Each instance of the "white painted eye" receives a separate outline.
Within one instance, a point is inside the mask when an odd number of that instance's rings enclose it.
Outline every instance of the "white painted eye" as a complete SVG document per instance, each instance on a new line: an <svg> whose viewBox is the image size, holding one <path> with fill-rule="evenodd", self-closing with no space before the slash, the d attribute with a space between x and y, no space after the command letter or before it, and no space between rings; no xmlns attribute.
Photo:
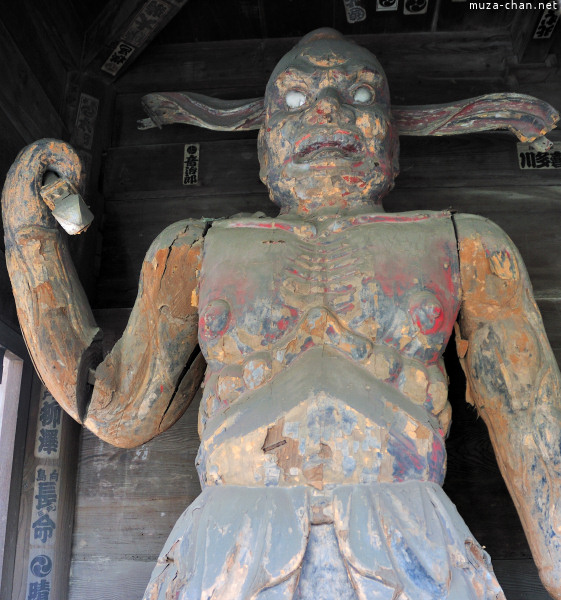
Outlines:
<svg viewBox="0 0 561 600"><path fill-rule="evenodd" d="M298 108L302 106L306 103L306 95L298 90L291 90L286 93L285 100L286 104L290 109L294 109Z"/></svg>
<svg viewBox="0 0 561 600"><path fill-rule="evenodd" d="M372 90L368 87L364 86L359 86L353 93L353 99L355 103L360 104L367 104L371 102L373 98L373 94Z"/></svg>

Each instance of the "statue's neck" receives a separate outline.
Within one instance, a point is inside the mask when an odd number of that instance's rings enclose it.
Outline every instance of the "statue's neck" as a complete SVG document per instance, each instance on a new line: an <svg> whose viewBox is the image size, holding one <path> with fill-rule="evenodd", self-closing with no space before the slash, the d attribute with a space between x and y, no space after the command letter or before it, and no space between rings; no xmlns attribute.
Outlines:
<svg viewBox="0 0 561 600"><path fill-rule="evenodd" d="M304 218L329 217L347 217L362 214L384 212L381 202L376 204L371 201L356 201L352 203L339 203L333 204L316 202L318 201L314 199L308 202L301 200L297 202L282 205L279 216L286 216Z"/></svg>

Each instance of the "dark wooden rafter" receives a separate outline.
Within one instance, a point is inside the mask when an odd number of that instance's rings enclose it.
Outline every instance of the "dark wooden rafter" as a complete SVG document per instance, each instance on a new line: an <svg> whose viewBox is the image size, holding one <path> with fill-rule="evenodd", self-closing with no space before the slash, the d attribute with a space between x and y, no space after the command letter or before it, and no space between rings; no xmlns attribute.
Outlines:
<svg viewBox="0 0 561 600"><path fill-rule="evenodd" d="M258 0L259 17L259 21L261 33L261 38L268 38L268 26L265 14L265 0Z"/></svg>
<svg viewBox="0 0 561 600"><path fill-rule="evenodd" d="M542 63L561 43L561 19L557 18L555 22L555 11L539 9L537 0L532 0L535 10L518 10L515 15L510 25L513 45L513 53L519 63ZM539 26L542 30L551 29L542 40L534 37ZM550 13L547 17L544 13Z"/></svg>
<svg viewBox="0 0 561 600"><path fill-rule="evenodd" d="M143 60L142 67L132 69L116 82L116 93L161 90L169 91L170 75L173 75L175 90L186 89L196 92L213 89L218 96L220 88L228 88L238 99L241 88L257 87L262 94L268 78L276 63L297 42L299 38L269 38L258 43L254 40L217 41L153 47ZM396 81L411 89L411 81L431 79L431 87L445 78L447 83L437 88L441 95L452 79L483 78L501 77L505 75L507 58L512 55L512 45L509 33L504 30L489 30L483 35L479 32L455 32L392 34L374 34L354 35L349 37L375 54L383 66L393 91L392 100L396 102L395 93ZM147 80L151 89L147 89Z"/></svg>
<svg viewBox="0 0 561 600"><path fill-rule="evenodd" d="M100 71L112 79L121 74L141 53L187 2L187 0L124 0L111 0L90 28L86 30L82 63L82 69L95 73Z"/></svg>
<svg viewBox="0 0 561 600"><path fill-rule="evenodd" d="M441 8L441 4L442 0L436 0L433 14L431 24L430 31L434 33L438 30L438 22Z"/></svg>
<svg viewBox="0 0 561 600"><path fill-rule="evenodd" d="M3 61L3 84L0 88L0 108L8 117L22 138L28 143L41 137L50 136L68 139L68 132L56 109L51 102L37 78L4 24L0 20L0 55L11 58Z"/></svg>

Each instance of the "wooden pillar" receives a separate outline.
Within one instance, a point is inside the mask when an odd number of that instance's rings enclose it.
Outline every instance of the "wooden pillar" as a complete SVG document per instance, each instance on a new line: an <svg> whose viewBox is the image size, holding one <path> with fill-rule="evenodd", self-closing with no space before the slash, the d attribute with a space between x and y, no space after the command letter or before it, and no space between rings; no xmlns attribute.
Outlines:
<svg viewBox="0 0 561 600"><path fill-rule="evenodd" d="M63 412L48 392L33 373L34 380L32 388L25 444L25 455L22 474L17 539L13 572L13 583L11 595L6 595L5 600L63 600L67 599L75 500L76 473L79 438L79 426Z"/></svg>

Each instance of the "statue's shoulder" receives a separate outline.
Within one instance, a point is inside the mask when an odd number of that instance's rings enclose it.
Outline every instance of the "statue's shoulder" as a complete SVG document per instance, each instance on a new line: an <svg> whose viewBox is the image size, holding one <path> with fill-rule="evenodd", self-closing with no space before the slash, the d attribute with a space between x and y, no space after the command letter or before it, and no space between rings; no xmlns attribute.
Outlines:
<svg viewBox="0 0 561 600"><path fill-rule="evenodd" d="M237 213L228 217L222 217L208 220L211 230L238 228L253 224L260 224L270 222L276 219L269 217L263 212L259 211L254 213L244 212Z"/></svg>
<svg viewBox="0 0 561 600"><path fill-rule="evenodd" d="M483 245L488 251L501 249L506 250L510 249L515 250L515 245L505 231L498 225L489 219L479 215L463 213L453 213L453 219L457 234L458 242L460 245L470 240L480 240Z"/></svg>
<svg viewBox="0 0 561 600"><path fill-rule="evenodd" d="M495 296L501 296L505 301L517 291L525 273L525 268L518 250L508 235L494 222L478 215L464 214L454 214L454 220L457 236L464 292L468 292L471 287L477 288L479 280L483 277L488 288L493 286L497 287ZM493 274L492 278L484 277L485 273Z"/></svg>
<svg viewBox="0 0 561 600"><path fill-rule="evenodd" d="M207 218L199 219L187 219L176 222L165 228L153 241L147 253L145 260L150 261L160 249L167 248L178 247L187 245L192 247L198 243L201 243L207 231L212 220Z"/></svg>
<svg viewBox="0 0 561 600"><path fill-rule="evenodd" d="M223 218L214 220L208 234L214 240L218 237L222 237L225 232L229 230L230 234L236 231L245 236L252 230L255 235L269 235L272 230L302 237L314 237L316 230L315 226L301 219L288 218L280 216L275 217L271 217L262 212L254 213L239 213L227 218Z"/></svg>

